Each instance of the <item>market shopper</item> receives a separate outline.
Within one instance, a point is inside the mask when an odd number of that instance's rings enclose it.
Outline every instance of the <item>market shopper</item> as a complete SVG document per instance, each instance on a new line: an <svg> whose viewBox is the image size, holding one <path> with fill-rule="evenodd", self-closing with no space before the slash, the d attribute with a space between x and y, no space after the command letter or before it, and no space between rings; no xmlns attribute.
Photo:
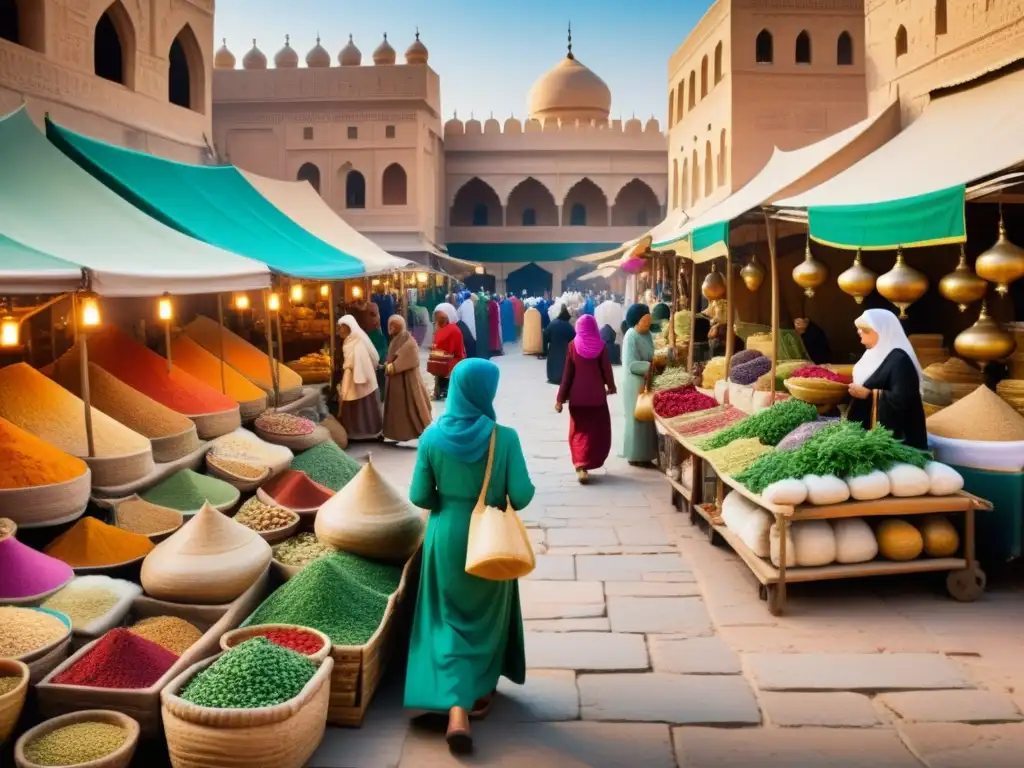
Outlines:
<svg viewBox="0 0 1024 768"><path fill-rule="evenodd" d="M350 315L346 315L338 321L338 334L342 342L342 377L338 389L339 409L338 418L348 435L350 441L379 439L383 430L382 415L376 373L380 360L377 351L365 332L360 328L355 318Z"/></svg>
<svg viewBox="0 0 1024 768"><path fill-rule="evenodd" d="M435 368L432 372L435 378L434 399L439 401L447 396L451 372L455 365L466 358L466 354L462 334L457 325L458 319L456 311L450 303L440 303L435 309L435 329L431 356L439 355L444 357L446 361L443 371L436 363L431 363Z"/></svg>
<svg viewBox="0 0 1024 768"><path fill-rule="evenodd" d="M626 313L625 325L627 329L623 342L623 365L625 372L623 383L623 403L625 424L623 456L632 466L652 466L657 453L657 435L654 423L638 422L634 414L637 401L644 387L644 382L653 361L654 345L650 334L651 316L648 306L644 304L634 304Z"/></svg>
<svg viewBox="0 0 1024 768"><path fill-rule="evenodd" d="M380 309L376 302L368 303L368 311L367 322L368 326L367 335L377 352L380 363L377 368L376 374L379 396L383 402L386 380L383 364L388 352L388 340L382 329Z"/></svg>
<svg viewBox="0 0 1024 768"><path fill-rule="evenodd" d="M820 365L832 362L832 350L825 332L814 322L806 318L795 318L794 323L794 328L800 336L805 349L810 360L814 363Z"/></svg>
<svg viewBox="0 0 1024 768"><path fill-rule="evenodd" d="M522 354L539 356L543 354L543 334L541 312L535 307L529 307L524 312L524 320L522 342Z"/></svg>
<svg viewBox="0 0 1024 768"><path fill-rule="evenodd" d="M611 365L616 366L621 365L621 346L617 341L618 337L613 327L609 325L606 325L599 331L608 353Z"/></svg>
<svg viewBox="0 0 1024 768"><path fill-rule="evenodd" d="M488 319L488 332L490 357L501 356L503 353L502 330L502 323L500 309L497 298L493 296L489 298L487 305Z"/></svg>
<svg viewBox="0 0 1024 768"><path fill-rule="evenodd" d="M486 293L478 293L471 297L474 307L476 331L476 357L488 360L491 356L490 343L490 321L488 309L489 300Z"/></svg>
<svg viewBox="0 0 1024 768"><path fill-rule="evenodd" d="M892 431L895 437L916 448L927 450L928 446L923 403L920 392L921 370L914 351L897 316L886 309L868 309L855 322L858 334L866 350L855 366L849 392L854 399L847 417L870 428L877 423Z"/></svg>
<svg viewBox="0 0 1024 768"><path fill-rule="evenodd" d="M567 306L561 304L557 315L543 332L543 354L547 358L546 367L547 381L552 384L560 384L569 346L575 336L575 331L570 321L571 316Z"/></svg>
<svg viewBox="0 0 1024 768"><path fill-rule="evenodd" d="M404 442L417 439L431 423L432 417L429 397L420 369L419 349L403 318L395 313L389 320L388 329L391 336L391 341L387 351L385 368L387 379L385 394L383 434L384 438L398 442Z"/></svg>
<svg viewBox="0 0 1024 768"><path fill-rule="evenodd" d="M485 716L490 710L499 677L503 676L517 684L525 683L525 647L518 581L489 581L465 573L470 518L482 486L492 432L496 432L493 472L485 502L502 508L525 509L535 494L518 436L512 428L497 425L494 404L500 370L489 361L471 360L461 363L453 373L445 412L421 437L410 489L410 502L430 512L422 550L422 566L410 642L404 700L407 708L448 713L447 739L452 751L468 751L472 746L469 716Z"/></svg>
<svg viewBox="0 0 1024 768"><path fill-rule="evenodd" d="M476 332L475 313L473 304L468 295L464 295L461 300L457 308L457 325L462 334L464 347L466 358L471 358L476 357Z"/></svg>
<svg viewBox="0 0 1024 768"><path fill-rule="evenodd" d="M569 402L569 444L571 456L578 480L582 484L589 482L588 472L604 465L610 451L612 438L610 413L606 398L617 393L609 355L593 315L583 314L577 322L575 338L569 346L560 386L556 398L555 410L561 414L564 403Z"/></svg>

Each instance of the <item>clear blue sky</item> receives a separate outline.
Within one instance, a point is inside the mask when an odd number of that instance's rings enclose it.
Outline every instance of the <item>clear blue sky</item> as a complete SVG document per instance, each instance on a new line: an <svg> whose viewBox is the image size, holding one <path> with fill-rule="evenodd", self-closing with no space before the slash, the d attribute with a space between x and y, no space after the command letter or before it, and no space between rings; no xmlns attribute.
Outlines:
<svg viewBox="0 0 1024 768"><path fill-rule="evenodd" d="M710 4L709 0L420 0L216 0L216 47L224 37L240 62L254 37L269 59L282 46L287 33L301 57L314 45L318 30L324 46L335 58L351 32L367 63L385 31L400 60L418 27L430 53L430 66L441 75L443 115L447 119L455 109L464 120L472 113L478 118L524 116L528 91L535 79L566 55L566 22L572 21L574 55L606 81L612 92L612 117L655 117L664 122L667 105L667 60Z"/></svg>

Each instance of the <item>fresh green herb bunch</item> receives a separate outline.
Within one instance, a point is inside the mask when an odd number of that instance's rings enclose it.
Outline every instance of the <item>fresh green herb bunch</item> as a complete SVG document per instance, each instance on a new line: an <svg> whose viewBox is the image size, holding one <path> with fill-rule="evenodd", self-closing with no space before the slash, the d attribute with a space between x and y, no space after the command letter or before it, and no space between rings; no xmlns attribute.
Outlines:
<svg viewBox="0 0 1024 768"><path fill-rule="evenodd" d="M716 434L702 443L702 449L709 450L724 447L735 440L745 438L757 438L765 445L775 446L788 434L803 423L817 419L818 414L815 406L798 400L794 398L777 403L769 408L752 415Z"/></svg>

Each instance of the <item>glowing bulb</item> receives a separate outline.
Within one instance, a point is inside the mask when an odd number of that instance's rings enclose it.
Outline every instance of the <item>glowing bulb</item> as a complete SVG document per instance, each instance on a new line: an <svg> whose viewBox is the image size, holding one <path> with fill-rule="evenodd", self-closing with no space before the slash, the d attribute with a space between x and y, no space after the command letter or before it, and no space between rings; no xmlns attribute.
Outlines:
<svg viewBox="0 0 1024 768"><path fill-rule="evenodd" d="M417 282L421 284L425 284L428 278L427 273L423 272L419 272L416 276Z"/></svg>
<svg viewBox="0 0 1024 768"><path fill-rule="evenodd" d="M319 292L321 297L326 298L329 296L330 291L330 287L327 283L320 285Z"/></svg>
<svg viewBox="0 0 1024 768"><path fill-rule="evenodd" d="M381 282L380 279L375 278L371 280L371 285L375 287L380 286Z"/></svg>
<svg viewBox="0 0 1024 768"><path fill-rule="evenodd" d="M19 346L20 326L17 320L13 317L9 315L0 320L0 347L10 348Z"/></svg>
<svg viewBox="0 0 1024 768"><path fill-rule="evenodd" d="M270 293L267 301L268 309L273 312L275 311L279 311L280 307L280 298L279 294L275 293Z"/></svg>
<svg viewBox="0 0 1024 768"><path fill-rule="evenodd" d="M83 298L82 305L82 326L89 328L98 327L101 323L101 317L98 303L96 298L92 297Z"/></svg>
<svg viewBox="0 0 1024 768"><path fill-rule="evenodd" d="M352 289L352 296L357 299L362 297L363 292L361 287L355 285Z"/></svg>
<svg viewBox="0 0 1024 768"><path fill-rule="evenodd" d="M166 293L158 302L158 316L161 321L171 321L173 314L172 302L169 296Z"/></svg>
<svg viewBox="0 0 1024 768"><path fill-rule="evenodd" d="M290 294L292 302L302 302L304 293L303 288L301 284L296 283L291 286Z"/></svg>
<svg viewBox="0 0 1024 768"><path fill-rule="evenodd" d="M478 274L484 274L484 268L481 266L477 266L475 269L475 273Z"/></svg>
<svg viewBox="0 0 1024 768"><path fill-rule="evenodd" d="M235 308L239 310L247 310L250 306L250 301L248 295L243 293L236 296L235 301Z"/></svg>

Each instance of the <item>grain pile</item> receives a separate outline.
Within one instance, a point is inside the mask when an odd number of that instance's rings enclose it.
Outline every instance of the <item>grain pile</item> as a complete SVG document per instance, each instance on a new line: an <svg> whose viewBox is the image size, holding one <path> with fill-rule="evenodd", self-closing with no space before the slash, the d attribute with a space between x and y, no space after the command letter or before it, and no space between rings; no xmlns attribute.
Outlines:
<svg viewBox="0 0 1024 768"><path fill-rule="evenodd" d="M706 363L702 372L702 387L705 389L713 389L716 383L726 377L726 362L725 357L715 357Z"/></svg>
<svg viewBox="0 0 1024 768"><path fill-rule="evenodd" d="M286 447L274 445L263 440L253 433L243 428L239 428L233 432L217 439L213 442L207 456L242 462L261 467L270 467L275 473L288 467L294 457L292 451Z"/></svg>
<svg viewBox="0 0 1024 768"><path fill-rule="evenodd" d="M267 471L267 466L260 464L254 464L243 461L227 459L208 454L206 459L208 466L225 474L241 480L255 481L260 479Z"/></svg>
<svg viewBox="0 0 1024 768"><path fill-rule="evenodd" d="M165 648L133 633L127 629L120 627L109 631L69 667L58 674L52 680L53 684L113 689L143 689L151 687L164 676L177 661L178 656Z"/></svg>
<svg viewBox="0 0 1024 768"><path fill-rule="evenodd" d="M132 633L150 641L180 656L202 638L202 632L192 624L183 619L173 616L157 616L141 620L129 628Z"/></svg>
<svg viewBox="0 0 1024 768"><path fill-rule="evenodd" d="M285 540L272 548L273 558L284 565L295 566L304 566L314 561L335 553L335 548L319 541L313 532L305 532Z"/></svg>
<svg viewBox="0 0 1024 768"><path fill-rule="evenodd" d="M17 688L20 683L22 678L17 675L10 675L4 674L0 676L0 697L1 697L11 692Z"/></svg>
<svg viewBox="0 0 1024 768"><path fill-rule="evenodd" d="M71 620L73 629L78 629L92 621L105 615L118 603L120 596L117 592L105 586L89 586L73 588L69 586L48 599L42 607L61 612L68 616Z"/></svg>
<svg viewBox="0 0 1024 768"><path fill-rule="evenodd" d="M204 316L198 316L184 328L184 333L212 354L218 354L223 336L223 351L225 362L267 393L273 392L274 388L271 376L271 362L267 355L256 347L220 325L215 321ZM302 387L302 378L292 370L275 362L274 369L279 371L278 378L280 392L286 392Z"/></svg>
<svg viewBox="0 0 1024 768"><path fill-rule="evenodd" d="M167 533L180 527L183 521L182 514L176 510L154 504L140 498L133 498L118 504L115 513L115 525L123 530L148 536Z"/></svg>
<svg viewBox="0 0 1024 768"><path fill-rule="evenodd" d="M82 476L88 468L85 462L62 451L6 420L0 417L0 490L8 490L44 486L66 482Z"/></svg>
<svg viewBox="0 0 1024 768"><path fill-rule="evenodd" d="M293 524L298 520L298 515L292 511L265 504L254 497L246 501L233 519L237 522L258 532L264 532L275 531Z"/></svg>
<svg viewBox="0 0 1024 768"><path fill-rule="evenodd" d="M223 382L224 386L222 390L221 362L215 352L211 352L186 335L179 335L171 341L172 359L175 365L210 387L225 394L238 403L254 410L262 411L267 405L266 392L225 362L223 369Z"/></svg>
<svg viewBox="0 0 1024 768"><path fill-rule="evenodd" d="M3 630L0 634L0 657L16 658L40 649L57 641L68 634L68 628L63 621L52 614L35 609L10 606L0 606L0 626Z"/></svg>
<svg viewBox="0 0 1024 768"><path fill-rule="evenodd" d="M255 425L257 429L269 434L285 436L305 436L311 434L316 429L316 424L311 420L288 413L267 412L256 418Z"/></svg>
<svg viewBox="0 0 1024 768"><path fill-rule="evenodd" d="M955 439L975 441L1005 442L1024 441L1024 417L986 386L982 385L966 396L927 419L927 431L936 436Z"/></svg>
<svg viewBox="0 0 1024 768"><path fill-rule="evenodd" d="M239 492L233 486L216 478L200 474L188 469L182 469L141 494L142 498L150 503L187 513L193 513L199 510L205 502L219 508L231 505L239 498Z"/></svg>
<svg viewBox="0 0 1024 768"><path fill-rule="evenodd" d="M922 393L925 402L941 405L946 405L967 396L984 383L984 377L981 371L960 358L951 358L942 363L934 363L923 368Z"/></svg>
<svg viewBox="0 0 1024 768"><path fill-rule="evenodd" d="M26 744L24 750L26 758L33 764L43 766L72 766L99 760L108 756L122 747L129 736L125 729L113 724L97 722L79 722L59 728L42 735Z"/></svg>
<svg viewBox="0 0 1024 768"><path fill-rule="evenodd" d="M17 363L0 370L0 416L72 456L83 457L88 455L83 401L25 363ZM150 451L150 443L146 437L129 429L97 409L92 407L92 422L96 457L118 457Z"/></svg>

